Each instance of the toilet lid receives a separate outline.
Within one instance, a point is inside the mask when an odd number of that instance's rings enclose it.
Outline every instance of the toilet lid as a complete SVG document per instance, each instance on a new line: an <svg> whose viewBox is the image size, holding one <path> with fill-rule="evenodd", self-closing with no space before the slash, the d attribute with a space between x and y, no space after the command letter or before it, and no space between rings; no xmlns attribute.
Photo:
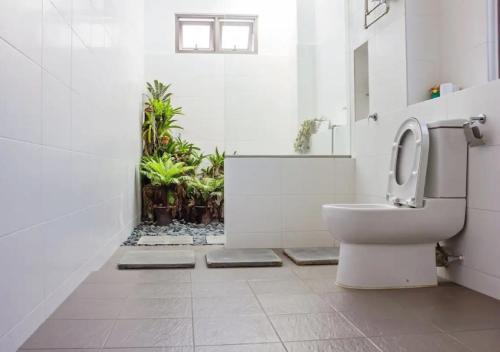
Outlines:
<svg viewBox="0 0 500 352"><path fill-rule="evenodd" d="M422 126L416 118L408 118L400 127L394 139L392 154L390 165L387 200L394 204L412 207L422 207L424 194L428 155L429 151L429 135L427 127L424 123Z"/></svg>

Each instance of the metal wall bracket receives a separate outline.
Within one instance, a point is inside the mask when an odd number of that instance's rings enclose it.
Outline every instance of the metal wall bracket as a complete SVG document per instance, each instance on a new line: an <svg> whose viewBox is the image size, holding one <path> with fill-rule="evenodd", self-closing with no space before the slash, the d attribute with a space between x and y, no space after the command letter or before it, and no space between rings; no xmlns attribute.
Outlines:
<svg viewBox="0 0 500 352"><path fill-rule="evenodd" d="M375 0L377 3L374 7L370 9L369 6L369 1L371 0L365 0L365 13L364 28L367 29L372 25L378 21L387 14L389 13L390 7L388 3L389 0ZM382 12L374 19L370 21L369 20L370 15L371 15L379 9L382 7L384 7L383 12Z"/></svg>

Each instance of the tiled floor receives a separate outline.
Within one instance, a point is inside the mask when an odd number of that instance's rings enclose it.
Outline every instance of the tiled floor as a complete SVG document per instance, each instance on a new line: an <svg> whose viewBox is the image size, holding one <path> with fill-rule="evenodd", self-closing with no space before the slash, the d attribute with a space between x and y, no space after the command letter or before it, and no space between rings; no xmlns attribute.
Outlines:
<svg viewBox="0 0 500 352"><path fill-rule="evenodd" d="M203 253L216 247L197 247L197 264L195 269L145 270L118 271L115 267L119 258L127 249L122 247L101 270L90 275L74 293L39 329L23 346L23 350L109 352L303 352L381 352L458 352L465 351L500 352L500 302L456 285L445 283L436 288L406 290L372 291L346 290L334 285L336 266L298 267L283 255L284 267L236 269L206 269Z"/></svg>

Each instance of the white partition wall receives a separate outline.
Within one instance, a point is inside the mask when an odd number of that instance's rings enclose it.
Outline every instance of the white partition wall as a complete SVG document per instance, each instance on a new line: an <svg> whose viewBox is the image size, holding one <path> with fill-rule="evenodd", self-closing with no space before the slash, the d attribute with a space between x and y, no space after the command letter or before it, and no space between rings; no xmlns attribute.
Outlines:
<svg viewBox="0 0 500 352"><path fill-rule="evenodd" d="M227 237L227 248L277 248L335 246L334 240L321 220L321 204L352 201L355 160L348 158L320 157L276 157L270 156L258 157L244 156L227 158L225 166L225 230Z"/></svg>

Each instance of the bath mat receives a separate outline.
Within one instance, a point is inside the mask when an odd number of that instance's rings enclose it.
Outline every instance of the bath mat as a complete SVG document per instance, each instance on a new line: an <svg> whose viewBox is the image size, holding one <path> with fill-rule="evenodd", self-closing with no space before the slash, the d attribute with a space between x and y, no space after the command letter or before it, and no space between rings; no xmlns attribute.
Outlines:
<svg viewBox="0 0 500 352"><path fill-rule="evenodd" d="M278 266L282 266L282 260L273 250L269 249L227 249L222 249L214 250L206 254L206 258L207 266L211 268L245 267L259 267Z"/></svg>
<svg viewBox="0 0 500 352"><path fill-rule="evenodd" d="M319 248L302 248L284 249L284 253L295 263L298 265L333 265L338 264L339 252L339 248L325 247Z"/></svg>
<svg viewBox="0 0 500 352"><path fill-rule="evenodd" d="M128 251L123 255L118 264L118 269L157 269L180 268L193 268L195 265L195 256L193 250L168 250L164 251L154 250L138 250L134 251Z"/></svg>

